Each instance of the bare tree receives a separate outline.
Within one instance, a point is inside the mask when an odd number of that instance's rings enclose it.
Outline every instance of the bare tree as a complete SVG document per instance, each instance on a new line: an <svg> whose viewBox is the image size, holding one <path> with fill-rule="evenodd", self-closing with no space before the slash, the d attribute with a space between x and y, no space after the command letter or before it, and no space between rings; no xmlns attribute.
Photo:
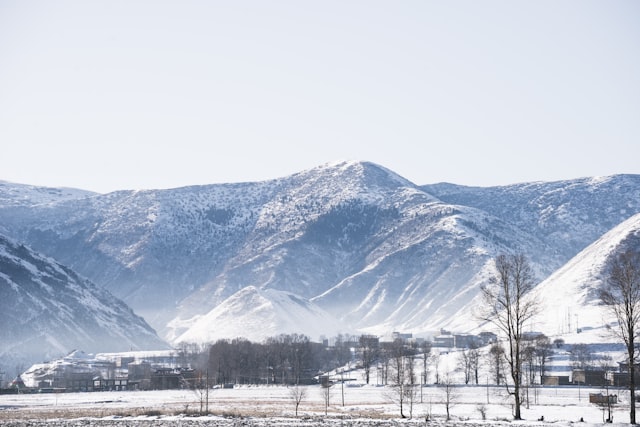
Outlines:
<svg viewBox="0 0 640 427"><path fill-rule="evenodd" d="M325 417L328 413L328 408L330 405L331 392L331 388L333 384L328 378L326 384L322 384L321 387L321 391L325 406Z"/></svg>
<svg viewBox="0 0 640 427"><path fill-rule="evenodd" d="M514 419L521 420L521 416L522 357L522 349L523 335L526 322L530 321L538 312L539 305L536 300L528 295L535 285L533 272L527 259L523 254L516 255L499 255L495 260L496 274L492 279L489 285L481 287L481 293L484 304L484 310L479 314L480 318L497 326L506 337L507 348L505 354L511 379L513 383L513 389L508 388L508 392L514 397Z"/></svg>
<svg viewBox="0 0 640 427"><path fill-rule="evenodd" d="M573 369L582 370L589 370L593 368L594 356L588 345L581 343L572 345L570 351L570 356L571 364Z"/></svg>
<svg viewBox="0 0 640 427"><path fill-rule="evenodd" d="M617 318L618 327L614 332L624 343L626 348L629 378L630 406L630 422L635 425L636 421L635 397L636 347L635 338L640 329L640 254L633 252L627 251L614 258L610 263L608 279L600 291L600 299Z"/></svg>
<svg viewBox="0 0 640 427"><path fill-rule="evenodd" d="M299 416L298 415L298 409L300 404L306 397L306 388L302 387L297 384L289 389L289 395L291 399L295 405L295 417Z"/></svg>
<svg viewBox="0 0 640 427"><path fill-rule="evenodd" d="M413 361L407 356L405 348L401 340L396 340L392 345L390 352L390 361L392 373L391 382L391 393L390 398L396 402L399 406L401 418L405 418L404 410L404 406L407 400L409 382L407 368L407 363L412 363Z"/></svg>
<svg viewBox="0 0 640 427"><path fill-rule="evenodd" d="M446 420L449 421L450 419L450 410L456 403L459 395L455 387L454 381L449 373L446 373L443 380L439 385L443 393L443 401L442 401L445 406L446 414Z"/></svg>
<svg viewBox="0 0 640 427"><path fill-rule="evenodd" d="M487 356L489 359L490 370L494 376L494 380L496 385L500 385L503 377L504 355L504 349L500 343L494 343L489 350Z"/></svg>
<svg viewBox="0 0 640 427"><path fill-rule="evenodd" d="M200 410L198 411L201 416L209 413L209 392L210 388L209 373L207 369L205 372L198 370L193 378L189 379L181 378L180 381L182 386L186 389L192 390L198 400Z"/></svg>
<svg viewBox="0 0 640 427"><path fill-rule="evenodd" d="M471 345L469 349L463 350L459 353L457 363L458 361L458 366L464 374L464 378L465 384L469 384L473 376L476 384L478 384L479 364L480 352L476 345Z"/></svg>
<svg viewBox="0 0 640 427"><path fill-rule="evenodd" d="M462 350L458 355L458 367L463 371L464 375L464 380L465 384L468 384L471 378L472 372L472 361L470 356L470 352L466 350Z"/></svg>
<svg viewBox="0 0 640 427"><path fill-rule="evenodd" d="M531 385L535 383L535 375L537 371L536 367L535 348L532 342L528 342L523 349L523 353L522 357L523 365L526 365L524 370L527 374L526 376L527 382L526 380L527 385Z"/></svg>
<svg viewBox="0 0 640 427"><path fill-rule="evenodd" d="M413 409L417 396L417 392L416 387L418 386L417 381L417 377L415 367L415 359L411 356L407 356L405 364L406 374L406 382L405 393L406 401L409 406L409 418L413 418Z"/></svg>
<svg viewBox="0 0 640 427"><path fill-rule="evenodd" d="M480 351L477 345L473 343L470 347L468 351L469 353L469 357L470 367L473 374L476 386L479 382L479 378L480 356Z"/></svg>
<svg viewBox="0 0 640 427"><path fill-rule="evenodd" d="M544 335L541 335L536 338L536 345L535 355L537 364L539 371L541 385L543 383L546 372L546 364L548 360L552 353L552 345L548 337Z"/></svg>
<svg viewBox="0 0 640 427"><path fill-rule="evenodd" d="M422 357L422 379L421 383L426 385L428 381L428 368L427 364L429 357L431 353L431 343L425 340L422 344L420 348L420 353Z"/></svg>
<svg viewBox="0 0 640 427"><path fill-rule="evenodd" d="M370 335L361 335L359 338L359 342L360 348L362 365L365 373L365 378L366 384L370 384L370 371L373 364L378 358L379 350L379 341L377 337Z"/></svg>
<svg viewBox="0 0 640 427"><path fill-rule="evenodd" d="M603 422L612 422L612 408L618 403L617 396L611 395L609 391L610 385L609 381L607 381L607 372L613 369L612 364L612 357L608 355L600 355L597 360L598 369L603 373L603 381L602 383L605 390L604 395L607 397L602 401L598 402L597 405L601 407L603 412ZM607 417L605 420L605 409L607 413Z"/></svg>
<svg viewBox="0 0 640 427"><path fill-rule="evenodd" d="M431 354L431 362L434 368L435 374L435 383L439 385L440 379L440 373L439 369L440 361L440 351L436 351Z"/></svg>

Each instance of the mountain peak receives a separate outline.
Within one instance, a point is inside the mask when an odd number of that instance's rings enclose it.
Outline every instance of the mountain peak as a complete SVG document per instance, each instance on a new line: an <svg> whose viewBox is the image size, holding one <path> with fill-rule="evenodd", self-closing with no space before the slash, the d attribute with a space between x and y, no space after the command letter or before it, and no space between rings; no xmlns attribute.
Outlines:
<svg viewBox="0 0 640 427"><path fill-rule="evenodd" d="M384 186L391 185L398 186L415 187L415 185L408 180L394 172L378 164L367 161L345 160L339 160L324 164L300 173L303 175L310 175L321 174L338 179L342 179L350 177L354 179L358 178L370 185L375 185Z"/></svg>

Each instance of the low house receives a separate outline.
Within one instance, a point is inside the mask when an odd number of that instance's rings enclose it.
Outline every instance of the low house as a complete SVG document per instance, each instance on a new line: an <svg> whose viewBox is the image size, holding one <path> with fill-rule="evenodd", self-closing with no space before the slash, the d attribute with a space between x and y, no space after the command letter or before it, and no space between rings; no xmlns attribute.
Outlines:
<svg viewBox="0 0 640 427"><path fill-rule="evenodd" d="M189 388L195 378L195 372L193 369L181 368L161 368L154 371L151 376L151 389L158 390Z"/></svg>
<svg viewBox="0 0 640 427"><path fill-rule="evenodd" d="M574 369L572 372L572 382L576 384L594 386L600 386L611 385L607 371L598 369L592 370Z"/></svg>
<svg viewBox="0 0 640 427"><path fill-rule="evenodd" d="M411 333L392 332L392 339L393 341L397 340L401 340L403 342L409 341L413 338L413 334Z"/></svg>
<svg viewBox="0 0 640 427"><path fill-rule="evenodd" d="M149 390L152 388L151 386L152 368L150 363L146 362L132 362L128 364L128 384L129 389L134 390Z"/></svg>
<svg viewBox="0 0 640 427"><path fill-rule="evenodd" d="M558 375L554 376L543 376L542 379L542 384L548 386L553 386L570 385L570 383L569 376L561 376Z"/></svg>
<svg viewBox="0 0 640 427"><path fill-rule="evenodd" d="M481 342L478 336L470 334L456 334L454 336L455 348L476 348L480 346Z"/></svg>
<svg viewBox="0 0 640 427"><path fill-rule="evenodd" d="M68 372L59 384L54 383L54 387L59 387L64 388L68 391L77 392L82 392L93 391L93 383L95 376L95 372Z"/></svg>
<svg viewBox="0 0 640 427"><path fill-rule="evenodd" d="M98 376L94 378L93 383L93 391L124 391L128 390L128 378L124 377L109 379L104 379Z"/></svg>
<svg viewBox="0 0 640 427"><path fill-rule="evenodd" d="M434 338L433 343L433 347L446 348L453 348L455 345L455 337L452 335L439 335L435 337Z"/></svg>

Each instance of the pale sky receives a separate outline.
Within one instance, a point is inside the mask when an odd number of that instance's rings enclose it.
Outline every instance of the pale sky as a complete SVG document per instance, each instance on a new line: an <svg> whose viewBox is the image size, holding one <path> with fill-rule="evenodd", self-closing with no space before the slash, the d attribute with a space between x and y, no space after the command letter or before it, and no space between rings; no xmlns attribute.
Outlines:
<svg viewBox="0 0 640 427"><path fill-rule="evenodd" d="M444 181L480 186L623 173L640 173L640 1L539 0L531 1L375 1L369 0L213 1L61 1L0 0L0 180L38 185L75 187L102 192L124 189L168 188L189 185L263 180L280 177L340 159L373 161L420 185Z"/></svg>

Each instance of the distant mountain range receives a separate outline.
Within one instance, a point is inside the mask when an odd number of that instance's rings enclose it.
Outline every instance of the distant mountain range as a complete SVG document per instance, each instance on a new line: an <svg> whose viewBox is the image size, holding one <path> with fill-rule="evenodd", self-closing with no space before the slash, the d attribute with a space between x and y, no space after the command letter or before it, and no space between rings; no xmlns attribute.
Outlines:
<svg viewBox="0 0 640 427"><path fill-rule="evenodd" d="M330 335L336 332L388 334L395 330L427 335L443 327L465 332L478 327L472 312L478 303L478 289L491 275L493 257L504 252L522 252L529 258L540 281L548 278L590 245L640 211L640 174L479 188L449 184L417 185L381 166L366 162L344 162L329 164L283 178L263 182L196 186L168 190L122 191L102 195L75 190L46 189L0 182L0 232L66 265L122 299L147 320L169 342L214 340L218 338L242 336L260 339L280 331ZM546 285L548 295L563 290L565 282ZM554 334L558 327L540 324Z"/></svg>

